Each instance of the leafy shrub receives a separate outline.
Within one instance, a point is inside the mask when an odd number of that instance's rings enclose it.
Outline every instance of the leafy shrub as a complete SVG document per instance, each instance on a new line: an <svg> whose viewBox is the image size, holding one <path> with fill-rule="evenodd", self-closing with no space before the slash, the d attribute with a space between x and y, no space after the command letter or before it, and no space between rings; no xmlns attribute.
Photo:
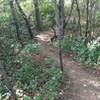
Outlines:
<svg viewBox="0 0 100 100"><path fill-rule="evenodd" d="M73 39L72 46L71 47L71 51L75 52L75 56L78 60L83 61L87 58L89 52L88 49L84 44L84 38L80 37L82 36L78 36L74 38Z"/></svg>
<svg viewBox="0 0 100 100"><path fill-rule="evenodd" d="M24 94L23 100L31 100L31 98L29 96L25 95Z"/></svg>
<svg viewBox="0 0 100 100"><path fill-rule="evenodd" d="M65 51L71 51L72 42L70 37L64 37L63 41L62 42L62 49Z"/></svg>
<svg viewBox="0 0 100 100"><path fill-rule="evenodd" d="M25 52L30 53L34 52L35 53L39 53L40 49L39 45L41 45L39 43L35 43L31 44L32 43L28 44L27 44L24 49Z"/></svg>
<svg viewBox="0 0 100 100"><path fill-rule="evenodd" d="M42 4L41 7L41 12L43 16L45 16L49 14L52 14L54 10L53 5L52 7L52 2L46 2ZM46 3L46 4L45 5L45 3Z"/></svg>
<svg viewBox="0 0 100 100"><path fill-rule="evenodd" d="M65 51L72 51L74 54L74 58L78 60L83 61L83 62L88 64L91 65L91 68L94 68L100 64L100 43L95 41L91 42L93 43L88 43L88 44L87 48L84 44L84 38L80 36L79 36L72 38L70 38L66 37L68 38L65 37L62 43L62 49Z"/></svg>
<svg viewBox="0 0 100 100"><path fill-rule="evenodd" d="M100 65L100 43L98 41L95 45L94 43L96 41L93 41L93 42L89 47L89 52L90 50L88 61L91 65L98 65L96 66Z"/></svg>
<svg viewBox="0 0 100 100"><path fill-rule="evenodd" d="M3 85L2 81L0 79L0 100L3 100L5 98L7 90L6 89ZM0 76L0 78L1 78L1 77Z"/></svg>
<svg viewBox="0 0 100 100"><path fill-rule="evenodd" d="M20 89L24 91L24 93L27 93L28 91L32 91L33 95L34 94L33 98L35 99L33 100L44 100L44 98L47 98L47 100L55 100L55 97L56 99L58 93L57 91L57 87L59 86L62 74L61 70L55 67L55 64L53 64L54 62L49 58L47 58L44 60L46 65L48 66L46 67L40 66L40 65L36 63L37 61L35 62L34 60L24 57L26 58L19 56L17 58L17 62L18 60L22 62L22 64L16 71L13 75L13 79L16 83L14 84L16 84L16 88ZM29 100L29 97L27 95L23 98L25 98L25 100ZM51 62L53 63L50 63ZM50 64L52 65L49 65Z"/></svg>
<svg viewBox="0 0 100 100"><path fill-rule="evenodd" d="M52 1L48 1L44 0L44 2L43 0L40 7L41 9L41 14L43 19L44 27L48 29L52 24L52 23L54 19L54 15L53 17L54 13L54 9Z"/></svg>

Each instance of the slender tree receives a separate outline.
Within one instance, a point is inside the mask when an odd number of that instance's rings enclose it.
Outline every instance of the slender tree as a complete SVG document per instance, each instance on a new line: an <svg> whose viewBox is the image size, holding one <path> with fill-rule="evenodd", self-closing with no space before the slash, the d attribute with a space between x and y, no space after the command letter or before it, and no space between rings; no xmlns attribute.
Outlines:
<svg viewBox="0 0 100 100"><path fill-rule="evenodd" d="M78 0L75 0L76 2L77 7L78 19L79 17L78 22L80 34L81 36L81 18L80 11L79 7Z"/></svg>
<svg viewBox="0 0 100 100"><path fill-rule="evenodd" d="M90 25L91 23L90 27L92 28L93 34L94 32L94 31L96 23L96 13L97 3L98 1L97 0L93 0L90 4L91 7L89 8L91 8L90 11L91 14L89 14L90 16L88 17L92 19L90 19Z"/></svg>
<svg viewBox="0 0 100 100"><path fill-rule="evenodd" d="M55 0L55 13L56 27L56 33L58 37L59 41L59 57L61 70L63 71L63 57L62 54L63 56L62 51L61 46L62 48L61 42L64 35L64 0Z"/></svg>
<svg viewBox="0 0 100 100"><path fill-rule="evenodd" d="M9 1L11 10L14 23L16 29L16 33L17 39L21 44L23 47L23 44L21 40L20 34L21 34L19 27L18 22L16 15L16 13L14 12L16 12L13 4L13 0L11 0Z"/></svg>
<svg viewBox="0 0 100 100"><path fill-rule="evenodd" d="M22 15L24 20L25 20L27 28L28 28L28 31L30 35L30 38L33 39L33 34L31 29L30 24L26 15L21 7L19 3L19 0L15 0L16 3L19 10Z"/></svg>
<svg viewBox="0 0 100 100"><path fill-rule="evenodd" d="M35 13L36 21L36 25L38 30L42 30L42 21L40 12L39 5L39 0L34 0L34 5Z"/></svg>
<svg viewBox="0 0 100 100"><path fill-rule="evenodd" d="M87 2L86 11L86 26L85 39L85 45L87 46L88 39L88 35L89 25L89 0L87 0L86 4Z"/></svg>

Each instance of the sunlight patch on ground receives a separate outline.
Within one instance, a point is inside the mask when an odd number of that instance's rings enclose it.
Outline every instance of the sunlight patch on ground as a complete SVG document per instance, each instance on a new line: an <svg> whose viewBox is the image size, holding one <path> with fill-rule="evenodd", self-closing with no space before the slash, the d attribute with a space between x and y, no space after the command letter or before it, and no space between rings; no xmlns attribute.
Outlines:
<svg viewBox="0 0 100 100"><path fill-rule="evenodd" d="M36 38L40 39L38 40L49 42L50 40L50 36L47 34L39 34L41 35L37 35Z"/></svg>
<svg viewBox="0 0 100 100"><path fill-rule="evenodd" d="M80 80L85 84L82 85L86 87L87 86L92 86L96 88L100 88L100 83L97 81L91 80L87 79L89 80L85 79Z"/></svg>
<svg viewBox="0 0 100 100"><path fill-rule="evenodd" d="M45 31L47 32L40 32L37 36L36 34L36 38L37 38L42 41L47 42L49 42L51 37L55 34L54 33L50 31L49 32Z"/></svg>
<svg viewBox="0 0 100 100"><path fill-rule="evenodd" d="M100 87L100 84L98 82L94 81L90 81L89 83L94 86L96 87Z"/></svg>

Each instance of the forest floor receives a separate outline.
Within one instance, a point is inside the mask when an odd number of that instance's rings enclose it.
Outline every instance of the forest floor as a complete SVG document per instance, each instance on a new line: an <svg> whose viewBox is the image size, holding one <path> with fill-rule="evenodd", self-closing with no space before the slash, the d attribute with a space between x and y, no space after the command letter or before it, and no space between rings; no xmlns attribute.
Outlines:
<svg viewBox="0 0 100 100"><path fill-rule="evenodd" d="M63 53L63 57L64 69L64 73L67 73L69 78L70 79L72 84L73 84L71 87L71 91L69 93L65 93L64 98L61 100L100 100L100 80L92 74L82 68L85 67L82 64L71 59L71 57L69 53ZM51 35L52 37L52 33L50 32L44 32L40 33L40 34L36 36L38 40L41 44L42 52L41 50L42 55L43 55L47 56L51 58L59 65L59 62L58 49L54 47L51 45L50 44L50 40L49 42ZM68 96L69 94L69 98Z"/></svg>

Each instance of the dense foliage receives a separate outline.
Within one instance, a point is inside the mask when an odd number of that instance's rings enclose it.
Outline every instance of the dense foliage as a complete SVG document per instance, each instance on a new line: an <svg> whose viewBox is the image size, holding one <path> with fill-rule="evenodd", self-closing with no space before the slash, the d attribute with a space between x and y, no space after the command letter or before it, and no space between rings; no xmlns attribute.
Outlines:
<svg viewBox="0 0 100 100"><path fill-rule="evenodd" d="M18 97L18 98L22 98L24 100L57 100L61 91L62 88L58 88L62 85L63 81L62 77L63 75L62 71L61 71L51 58L41 56L41 44L36 41L33 37L36 35L38 35L38 31L49 30L51 31L52 28L56 29L55 26L56 26L55 19L55 5L53 0L0 0L0 62L4 67L4 69L11 82L12 83ZM65 12L64 21L64 26L64 35L65 35L61 43L62 47L62 51L72 52L74 59L88 65L92 69L96 69L100 68L100 13L100 0L85 0L87 1L81 0L70 0L65 0L64 5L64 14ZM3 77L0 72L0 98L1 100L5 100L9 99L11 94L10 93L8 88L3 82ZM55 46L56 45L56 41L53 41ZM18 37L19 34L19 39Z"/></svg>
<svg viewBox="0 0 100 100"><path fill-rule="evenodd" d="M88 44L87 48L84 44L84 38L83 38L79 36L76 37L72 38L68 37L70 38L67 38L65 37L62 43L62 49L65 51L69 51L73 53L74 55L74 59L78 59L76 60L81 61L85 63L90 65L90 68L94 68L99 67L100 63L100 44L98 40L99 39L94 40L89 43Z"/></svg>

